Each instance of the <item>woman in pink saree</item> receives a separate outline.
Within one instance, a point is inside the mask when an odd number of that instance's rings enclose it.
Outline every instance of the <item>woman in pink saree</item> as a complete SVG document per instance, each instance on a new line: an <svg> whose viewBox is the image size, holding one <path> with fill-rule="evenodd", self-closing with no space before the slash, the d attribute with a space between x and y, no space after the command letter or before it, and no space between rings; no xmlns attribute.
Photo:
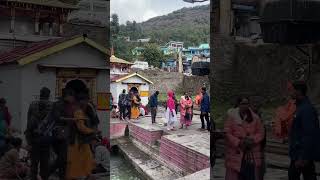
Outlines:
<svg viewBox="0 0 320 180"><path fill-rule="evenodd" d="M185 94L185 96L182 96L180 102L180 122L181 126L180 129L183 129L184 124L186 128L186 129L191 125L192 117L192 107L193 103L191 97L188 96L188 94Z"/></svg>
<svg viewBox="0 0 320 180"><path fill-rule="evenodd" d="M255 167L255 179L258 180L260 176L260 171L262 160L261 143L264 137L264 132L263 125L260 119L249 107L249 98L241 98L238 108L234 108L228 112L228 116L224 126L224 130L226 134L226 147L225 151L226 157L225 156L226 176L225 180L239 180L240 173L243 157L245 153L252 153Z"/></svg>

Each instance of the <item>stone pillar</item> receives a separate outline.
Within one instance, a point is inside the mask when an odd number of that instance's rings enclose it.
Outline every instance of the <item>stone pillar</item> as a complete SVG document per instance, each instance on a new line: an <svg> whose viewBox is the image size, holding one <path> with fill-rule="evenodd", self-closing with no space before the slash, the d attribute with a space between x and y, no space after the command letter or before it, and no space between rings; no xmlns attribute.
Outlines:
<svg viewBox="0 0 320 180"><path fill-rule="evenodd" d="M13 33L15 28L15 9L13 8L11 8L11 22L10 33Z"/></svg>
<svg viewBox="0 0 320 180"><path fill-rule="evenodd" d="M64 16L62 15L60 15L59 20L59 36L62 36L63 34L63 30Z"/></svg>
<svg viewBox="0 0 320 180"><path fill-rule="evenodd" d="M43 35L44 22L43 24L43 22L39 22L39 35Z"/></svg>
<svg viewBox="0 0 320 180"><path fill-rule="evenodd" d="M226 35L230 35L232 27L231 23L232 13L232 5L231 0L220 0L219 8L220 20L220 31L219 29L220 34Z"/></svg>
<svg viewBox="0 0 320 180"><path fill-rule="evenodd" d="M52 36L53 34L53 22L50 22L49 25L49 36Z"/></svg>
<svg viewBox="0 0 320 180"><path fill-rule="evenodd" d="M183 73L183 69L182 56L182 50L180 50L178 60L179 58L179 73Z"/></svg>
<svg viewBox="0 0 320 180"><path fill-rule="evenodd" d="M38 35L40 34L39 20L40 16L40 12L36 12L35 21L35 34Z"/></svg>

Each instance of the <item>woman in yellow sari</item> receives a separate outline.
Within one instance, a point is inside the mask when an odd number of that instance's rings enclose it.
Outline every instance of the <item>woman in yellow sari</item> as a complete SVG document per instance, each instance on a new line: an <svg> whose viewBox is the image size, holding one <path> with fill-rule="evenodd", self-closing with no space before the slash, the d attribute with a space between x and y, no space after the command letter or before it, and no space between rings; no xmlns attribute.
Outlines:
<svg viewBox="0 0 320 180"><path fill-rule="evenodd" d="M137 94L134 94L132 100L131 115L131 119L138 119L140 115L140 108L139 110L140 102Z"/></svg>
<svg viewBox="0 0 320 180"><path fill-rule="evenodd" d="M68 149L67 167L66 172L66 180L73 180L84 177L89 178L93 169L95 168L95 163L88 139L89 136L95 134L95 130L87 127L86 122L88 118L85 112L88 104L88 96L84 94L77 97L77 106L74 112L74 133L73 142L69 144Z"/></svg>

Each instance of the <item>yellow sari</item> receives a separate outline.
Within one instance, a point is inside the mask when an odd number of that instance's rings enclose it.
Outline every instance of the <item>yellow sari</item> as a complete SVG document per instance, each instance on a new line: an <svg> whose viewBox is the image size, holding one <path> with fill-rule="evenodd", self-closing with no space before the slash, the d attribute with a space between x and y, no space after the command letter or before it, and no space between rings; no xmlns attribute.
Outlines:
<svg viewBox="0 0 320 180"><path fill-rule="evenodd" d="M69 180L76 179L80 177L86 177L90 175L91 175L92 171L95 167L95 163L91 149L89 144L80 144L77 139L76 139L75 143L68 146L68 156L67 160L66 179ZM87 127L86 127L85 123L85 119L87 119L87 117L83 111L81 110L77 110L74 114L74 120L79 131L84 134L90 134L94 132L94 130Z"/></svg>
<svg viewBox="0 0 320 180"><path fill-rule="evenodd" d="M140 115L140 111L139 107L140 103L139 104L138 100L136 96L133 96L133 100L131 101L133 101L131 109L131 119L137 119Z"/></svg>

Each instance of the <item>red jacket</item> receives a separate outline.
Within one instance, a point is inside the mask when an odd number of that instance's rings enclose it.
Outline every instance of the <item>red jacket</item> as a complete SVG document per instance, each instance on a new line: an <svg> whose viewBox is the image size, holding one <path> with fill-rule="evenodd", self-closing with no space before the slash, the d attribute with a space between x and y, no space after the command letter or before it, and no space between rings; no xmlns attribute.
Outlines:
<svg viewBox="0 0 320 180"><path fill-rule="evenodd" d="M111 150L110 143L108 139L109 138L103 138L102 140L102 144L107 147L107 148L109 151L110 153Z"/></svg>

